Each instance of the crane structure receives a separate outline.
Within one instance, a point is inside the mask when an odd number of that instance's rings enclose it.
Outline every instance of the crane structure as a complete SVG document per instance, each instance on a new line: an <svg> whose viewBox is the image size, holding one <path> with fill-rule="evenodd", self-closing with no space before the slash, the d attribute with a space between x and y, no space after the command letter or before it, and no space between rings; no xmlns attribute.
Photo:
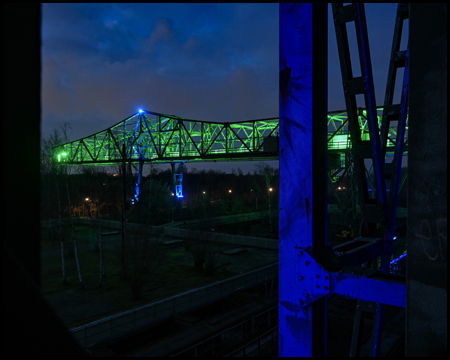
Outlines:
<svg viewBox="0 0 450 360"><path fill-rule="evenodd" d="M279 156L279 118L272 118L233 122L215 122L194 120L143 110L139 111L107 129L80 139L53 147L53 162L60 164L105 166L125 163L138 163L138 181L135 193L139 194L139 186L144 163L163 163L206 162L264 160L277 160ZM328 140L328 152L332 159L329 163L330 180L335 183L351 164L346 159L352 148L347 111L331 111L327 118ZM398 131L396 122L392 122L387 128L386 156L393 155ZM362 141L369 139L369 132L366 109L359 107L357 119ZM182 198L182 174L172 166L176 196ZM381 128L383 107L377 107L377 117ZM366 171L369 177L371 172L370 166ZM180 163L176 169L183 169Z"/></svg>
<svg viewBox="0 0 450 360"><path fill-rule="evenodd" d="M78 165L112 165L125 161L135 163L140 161L157 163L225 161L242 161L272 159L278 159L279 118L272 118L234 122L215 122L192 120L176 116L141 110L107 129L80 139L53 147L53 161L56 163ZM336 111L328 113L328 148L330 153L344 153L352 147L348 125L348 117L346 111ZM361 108L358 112L358 120L363 140L369 136L366 110ZM388 135L387 153L391 155L397 133L396 123L389 126ZM378 119L380 126L382 121L382 107L378 107ZM122 155L122 145L125 145L125 160Z"/></svg>

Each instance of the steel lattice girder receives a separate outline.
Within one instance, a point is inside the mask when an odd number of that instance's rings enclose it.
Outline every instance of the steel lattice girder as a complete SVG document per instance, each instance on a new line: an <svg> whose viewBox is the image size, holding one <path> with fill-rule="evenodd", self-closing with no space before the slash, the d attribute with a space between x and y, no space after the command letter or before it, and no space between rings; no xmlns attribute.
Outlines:
<svg viewBox="0 0 450 360"><path fill-rule="evenodd" d="M128 161L135 162L142 160L156 162L189 161L202 161L226 159L273 158L277 157L277 151L264 151L264 140L268 137L274 137L278 134L279 120L275 118L229 123L218 123L185 119L178 117L145 111L141 111L105 130L79 140L57 146L53 150L53 161L84 165L90 164L105 165L122 161L120 149L125 143Z"/></svg>
<svg viewBox="0 0 450 360"><path fill-rule="evenodd" d="M279 118L274 118L224 123L191 120L147 111L142 111L129 117L108 129L78 140L57 146L53 148L53 161L81 165L107 165L122 162L121 147L125 142L128 161L135 162L141 160L160 163L176 161L185 161L194 162L260 159L278 159L278 140L271 147L267 141L265 150L265 142L268 137L276 138L279 133ZM351 144L348 128L347 115L345 111L336 111L328 114L328 148L330 152L342 152L351 148ZM361 109L359 118L362 134L368 134L365 109ZM396 125L391 123L388 150L394 146L396 135ZM378 119L381 123L381 114Z"/></svg>

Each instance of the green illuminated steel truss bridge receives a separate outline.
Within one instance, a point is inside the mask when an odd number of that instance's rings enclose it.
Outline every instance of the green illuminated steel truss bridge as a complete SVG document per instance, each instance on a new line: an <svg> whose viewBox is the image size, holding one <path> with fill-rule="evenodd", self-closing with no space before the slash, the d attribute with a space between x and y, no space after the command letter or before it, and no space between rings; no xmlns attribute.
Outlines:
<svg viewBox="0 0 450 360"><path fill-rule="evenodd" d="M53 161L57 163L79 165L112 165L123 162L123 145L125 145L125 161L133 163L142 162L167 163L182 162L238 161L278 159L279 118L272 118L234 122L216 122L192 120L175 116L140 110L139 112L104 130L84 138L57 146L53 148ZM337 111L328 114L328 145L329 153L342 154L352 146L347 124L348 120L346 111ZM365 110L360 108L359 115L361 141L368 140L369 134ZM387 150L387 156L395 144L397 133L394 122L389 131ZM382 117L380 113L378 117L380 125ZM379 114L383 108L379 108Z"/></svg>

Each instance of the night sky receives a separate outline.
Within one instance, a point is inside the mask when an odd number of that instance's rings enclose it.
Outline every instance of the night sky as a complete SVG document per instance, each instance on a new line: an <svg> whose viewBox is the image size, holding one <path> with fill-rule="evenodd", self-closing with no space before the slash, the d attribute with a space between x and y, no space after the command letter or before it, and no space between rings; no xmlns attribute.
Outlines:
<svg viewBox="0 0 450 360"><path fill-rule="evenodd" d="M220 121L235 121L274 117L278 116L279 31L278 4L42 4L42 137L47 136L59 123L68 122L72 128L70 139L75 140L105 129L137 112L139 108L197 120ZM397 4L366 4L366 10L373 67L377 105L383 103ZM330 5L329 19L329 111L345 108ZM224 170L240 167L246 172L254 170L254 164L235 163L224 165ZM217 169L222 166L218 164L204 167ZM202 164L187 165L201 169Z"/></svg>

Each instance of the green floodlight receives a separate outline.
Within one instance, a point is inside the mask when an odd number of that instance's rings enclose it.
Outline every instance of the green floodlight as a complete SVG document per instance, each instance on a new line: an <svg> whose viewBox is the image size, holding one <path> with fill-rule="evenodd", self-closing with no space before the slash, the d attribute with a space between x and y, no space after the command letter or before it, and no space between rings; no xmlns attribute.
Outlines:
<svg viewBox="0 0 450 360"><path fill-rule="evenodd" d="M63 156L67 156L67 153L63 152L64 153L58 154L58 162L61 162L61 154Z"/></svg>

